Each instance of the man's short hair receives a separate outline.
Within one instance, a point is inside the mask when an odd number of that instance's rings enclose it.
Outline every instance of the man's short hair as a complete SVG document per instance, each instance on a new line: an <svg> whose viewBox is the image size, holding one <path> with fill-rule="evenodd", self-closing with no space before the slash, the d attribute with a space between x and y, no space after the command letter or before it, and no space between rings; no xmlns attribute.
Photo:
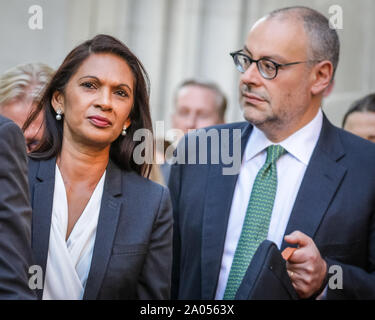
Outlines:
<svg viewBox="0 0 375 320"><path fill-rule="evenodd" d="M310 47L308 51L309 59L319 61L327 60L331 62L333 66L332 80L333 81L339 60L340 44L338 35L336 30L330 27L329 20L324 15L313 9L302 6L293 6L272 11L266 18L287 18L294 17L302 20L305 32L310 42Z"/></svg>
<svg viewBox="0 0 375 320"><path fill-rule="evenodd" d="M216 96L217 104L218 111L220 119L224 120L227 107L227 99L225 95L218 85L212 82L207 82L193 79L189 79L184 81L176 88L174 99L175 104L177 100L177 97L181 89L188 86L196 86L208 89L214 92Z"/></svg>
<svg viewBox="0 0 375 320"><path fill-rule="evenodd" d="M364 97L355 101L351 106L344 116L342 124L342 129L345 126L347 119L349 115L355 112L375 112L375 92L371 94L367 95Z"/></svg>
<svg viewBox="0 0 375 320"><path fill-rule="evenodd" d="M27 98L31 98L33 102L38 102L43 89L50 80L54 72L54 70L47 65L40 63L30 63L19 65L7 71L0 76L0 106L5 104L13 100L23 100Z"/></svg>

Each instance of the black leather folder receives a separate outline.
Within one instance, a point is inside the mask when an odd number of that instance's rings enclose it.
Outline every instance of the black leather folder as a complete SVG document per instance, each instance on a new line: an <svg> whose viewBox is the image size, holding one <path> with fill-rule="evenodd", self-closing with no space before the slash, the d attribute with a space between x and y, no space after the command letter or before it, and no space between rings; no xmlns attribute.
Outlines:
<svg viewBox="0 0 375 320"><path fill-rule="evenodd" d="M292 284L286 269L286 261L282 258L281 253L274 242L265 239L260 245L255 253L238 290L235 297L235 300L295 300L300 299Z"/></svg>

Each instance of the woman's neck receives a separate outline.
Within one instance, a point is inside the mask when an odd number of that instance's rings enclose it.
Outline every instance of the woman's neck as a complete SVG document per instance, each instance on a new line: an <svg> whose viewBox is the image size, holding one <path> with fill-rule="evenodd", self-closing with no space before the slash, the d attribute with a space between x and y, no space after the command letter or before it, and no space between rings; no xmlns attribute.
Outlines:
<svg viewBox="0 0 375 320"><path fill-rule="evenodd" d="M95 184L99 181L105 170L108 164L109 158L109 145L107 148L94 150L89 148L83 148L75 147L70 144L63 144L61 152L57 159L57 164L61 173L65 180L71 183L77 182L90 181Z"/></svg>

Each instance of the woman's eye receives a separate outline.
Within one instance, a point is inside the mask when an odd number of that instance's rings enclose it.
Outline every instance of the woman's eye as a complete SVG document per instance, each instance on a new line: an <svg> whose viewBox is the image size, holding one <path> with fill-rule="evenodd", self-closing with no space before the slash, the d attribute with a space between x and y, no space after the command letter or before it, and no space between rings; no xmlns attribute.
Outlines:
<svg viewBox="0 0 375 320"><path fill-rule="evenodd" d="M128 95L126 91L122 90L118 90L115 92L118 96L119 95L122 97L127 97Z"/></svg>
<svg viewBox="0 0 375 320"><path fill-rule="evenodd" d="M85 82L80 85L86 88L93 89L95 88L95 85L93 83L89 82Z"/></svg>

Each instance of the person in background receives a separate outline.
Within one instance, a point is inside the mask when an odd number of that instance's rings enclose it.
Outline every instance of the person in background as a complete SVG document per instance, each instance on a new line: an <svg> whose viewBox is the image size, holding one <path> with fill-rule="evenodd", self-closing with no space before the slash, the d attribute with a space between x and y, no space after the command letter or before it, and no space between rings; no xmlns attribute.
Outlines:
<svg viewBox="0 0 375 320"><path fill-rule="evenodd" d="M225 123L225 114L227 106L227 98L220 88L216 84L209 82L205 82L191 79L193 80L185 80L177 89L174 98L174 112L172 115L172 126L173 128L182 130L185 135L190 129L198 129L214 125Z"/></svg>
<svg viewBox="0 0 375 320"><path fill-rule="evenodd" d="M7 71L0 76L0 114L12 120L21 128L22 128L28 115L34 110L38 102L44 87L50 80L53 74L54 70L47 65L42 63L30 63L17 66ZM43 117L41 113L28 128L24 133L28 153L37 145L43 133Z"/></svg>
<svg viewBox="0 0 375 320"><path fill-rule="evenodd" d="M225 123L225 114L227 107L227 98L217 84L210 82L206 82L193 79L189 79L181 83L176 90L174 97L174 111L171 118L173 129L177 129L177 140L179 140L191 130L199 129L211 126ZM166 161L160 165L160 169L167 184L168 183L170 172L170 165L167 158ZM158 151L160 154L160 158L166 156Z"/></svg>
<svg viewBox="0 0 375 320"><path fill-rule="evenodd" d="M32 257L30 236L31 232L31 209L29 199L29 193L27 181L27 162L26 155L25 140L19 127L12 121L0 116L0 300L9 299L15 300L24 299L36 299L36 294L29 286L29 268L34 265Z"/></svg>
<svg viewBox="0 0 375 320"><path fill-rule="evenodd" d="M56 72L46 89L36 110L26 121L26 128L40 112L44 113L46 127L40 143L29 157L29 180L33 213L32 228L32 247L36 262L44 270L44 288L37 291L40 299L167 299L170 295L170 278L172 253L172 212L168 189L145 178L150 172L152 162L140 162L133 157L136 147L143 142L133 138L138 129L148 129L152 134L152 125L149 107L149 91L147 74L138 58L121 42L109 35L97 35L93 39L85 41L70 52Z"/></svg>
<svg viewBox="0 0 375 320"><path fill-rule="evenodd" d="M346 113L343 119L342 126L344 129L352 133L370 141L375 142L375 93L372 93L354 102L353 104Z"/></svg>

